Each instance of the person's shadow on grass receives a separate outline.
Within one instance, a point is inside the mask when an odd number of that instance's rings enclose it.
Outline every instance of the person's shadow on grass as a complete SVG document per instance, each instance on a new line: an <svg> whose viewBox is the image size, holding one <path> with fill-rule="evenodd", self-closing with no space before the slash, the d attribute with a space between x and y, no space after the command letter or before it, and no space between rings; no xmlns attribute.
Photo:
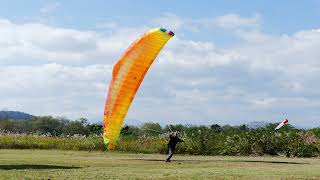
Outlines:
<svg viewBox="0 0 320 180"><path fill-rule="evenodd" d="M28 169L32 170L36 169L35 170L39 169L38 170L55 169L78 169L82 167L72 166L66 166L50 165L33 165L23 164L21 165L0 165L0 170L24 170Z"/></svg>

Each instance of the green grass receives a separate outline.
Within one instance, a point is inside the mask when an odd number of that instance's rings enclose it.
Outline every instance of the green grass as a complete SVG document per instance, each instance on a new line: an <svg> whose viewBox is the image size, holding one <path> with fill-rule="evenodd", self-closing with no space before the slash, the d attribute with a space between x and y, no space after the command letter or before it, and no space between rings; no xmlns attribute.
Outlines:
<svg viewBox="0 0 320 180"><path fill-rule="evenodd" d="M231 157L190 156L174 156L172 163L164 163L165 155L145 154L128 154L104 152L67 151L55 150L0 150L0 179L214 179L269 179L320 178L320 158L311 158L307 159L299 158L265 157Z"/></svg>

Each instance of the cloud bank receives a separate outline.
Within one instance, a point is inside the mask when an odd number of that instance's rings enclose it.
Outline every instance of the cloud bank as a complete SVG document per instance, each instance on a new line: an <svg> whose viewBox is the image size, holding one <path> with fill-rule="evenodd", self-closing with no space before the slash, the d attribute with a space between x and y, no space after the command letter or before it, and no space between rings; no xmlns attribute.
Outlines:
<svg viewBox="0 0 320 180"><path fill-rule="evenodd" d="M105 99L113 65L132 41L153 25L164 25L172 27L177 31L177 36L171 40L161 53L151 68L140 88L128 114L126 118L165 123L204 124L240 124L256 121L276 122L286 117L293 119L295 124L304 127L307 121L312 126L319 125L319 116L320 98L319 87L316 83L320 76L320 67L318 47L320 47L320 29L302 30L292 34L271 35L262 32L261 16L243 17L236 14L229 14L217 17L200 19L185 19L173 14L168 13L160 18L155 17L150 24L144 27L123 27L117 24L110 26L102 26L108 28L108 34L100 31L86 31L49 25L41 23L15 23L7 19L0 19L0 31L2 35L0 39L0 98L0 108L19 110L41 115L51 114L55 116L65 116L71 118L87 117L92 121L102 121ZM191 23L196 33L205 29L220 29L241 40L231 47L221 47L213 41L198 41L186 38L186 34L179 36L179 32L183 32ZM167 16L174 21L166 21Z"/></svg>

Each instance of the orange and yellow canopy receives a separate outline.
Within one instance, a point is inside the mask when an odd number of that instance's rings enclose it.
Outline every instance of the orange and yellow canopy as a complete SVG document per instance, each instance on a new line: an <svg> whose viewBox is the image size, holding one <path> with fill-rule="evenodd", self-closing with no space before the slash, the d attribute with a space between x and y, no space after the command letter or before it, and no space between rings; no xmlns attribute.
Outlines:
<svg viewBox="0 0 320 180"><path fill-rule="evenodd" d="M174 33L162 28L156 28L145 33L130 46L114 67L111 81L108 92L104 115L104 133L103 135L105 144L107 144L109 150L113 150L115 147L117 139L119 136L122 124L137 91L143 79L149 68L163 47L172 36L174 36Z"/></svg>

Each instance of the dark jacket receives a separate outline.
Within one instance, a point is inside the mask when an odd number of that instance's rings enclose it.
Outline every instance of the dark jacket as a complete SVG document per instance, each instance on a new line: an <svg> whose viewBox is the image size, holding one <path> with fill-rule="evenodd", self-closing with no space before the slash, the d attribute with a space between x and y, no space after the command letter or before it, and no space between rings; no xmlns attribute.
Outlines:
<svg viewBox="0 0 320 180"><path fill-rule="evenodd" d="M184 141L180 139L180 138L176 136L170 135L169 137L170 139L168 143L168 147L175 149L177 143L180 142L184 142Z"/></svg>

